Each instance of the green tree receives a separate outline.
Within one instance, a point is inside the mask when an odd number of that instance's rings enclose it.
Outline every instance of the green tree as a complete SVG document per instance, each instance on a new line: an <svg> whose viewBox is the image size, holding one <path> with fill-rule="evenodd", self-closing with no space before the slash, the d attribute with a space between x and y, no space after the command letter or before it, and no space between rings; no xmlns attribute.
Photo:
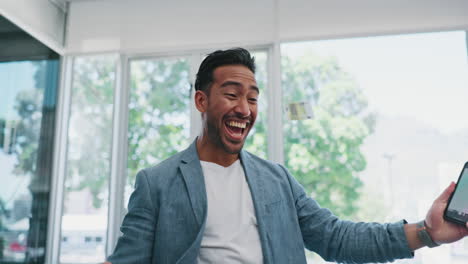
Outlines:
<svg viewBox="0 0 468 264"><path fill-rule="evenodd" d="M255 57L256 67L255 78L260 92L259 96L258 105L258 113L256 122L253 128L250 132L248 137L245 143L245 149L250 152L263 158L267 159L267 126L267 110L268 112L267 97L268 89L266 88L267 84L268 76L267 65L267 56L266 52L256 52L251 54Z"/></svg>
<svg viewBox="0 0 468 264"><path fill-rule="evenodd" d="M182 58L174 59L164 59L137 61L132 63L131 93L129 105L129 123L128 138L129 142L128 169L128 182L132 185L137 171L145 167L154 165L187 147L188 143L189 126L190 84L189 80L190 66L187 60ZM246 143L246 148L255 154L266 157L266 117L265 102L259 104L260 111L255 127ZM257 60L257 82L263 98L262 100L266 100L265 89L266 79L266 54L256 54Z"/></svg>
<svg viewBox="0 0 468 264"><path fill-rule="evenodd" d="M361 147L366 137L373 132L374 124L374 115L367 112L367 100L354 79L340 67L337 60L331 57L324 58L310 54L294 60L286 56L282 59L282 82L284 102L288 103L308 101L313 106L313 118L306 120L285 120L284 126L285 144L285 165L304 187L308 193L318 201L320 205L330 209L340 217L353 218L356 214L362 183L358 174L366 168L366 161L361 151Z"/></svg>
<svg viewBox="0 0 468 264"><path fill-rule="evenodd" d="M45 76L45 61L39 61L30 63L35 69L35 73L34 77L35 81L35 86L28 89L21 90L17 95L15 99L15 103L14 107L18 116L18 120L12 120L9 122L14 122L13 127L16 127L16 137L13 148L17 158L17 162L15 166L14 174L21 176L30 176L34 175L36 171L37 155L41 125L42 111L44 96L43 74Z"/></svg>
<svg viewBox="0 0 468 264"><path fill-rule="evenodd" d="M186 59L182 58L165 59L138 61L133 62L131 66L131 92L129 104L128 149L128 181L132 186L138 170L154 165L185 148L188 144L190 112L189 108L190 92L190 84L189 79L190 67Z"/></svg>
<svg viewBox="0 0 468 264"><path fill-rule="evenodd" d="M314 118L310 120L296 121L284 121L286 165L294 176L302 183L308 192L323 206L329 208L340 216L354 217L362 183L357 175L366 168L366 161L360 150L364 140L373 130L374 122L373 115L367 112L367 101L353 78L340 68L336 59L309 56L294 61L285 57L282 65L284 102L294 102L308 100L313 104ZM136 173L142 168L154 165L186 147L188 143L189 103L190 99L189 64L185 59L161 59L157 60L134 61L131 65L131 88L129 106L128 147L128 183L133 184ZM69 175L80 175L81 181L67 181L69 190L90 189L95 201L95 205L97 209L102 201L102 192L106 186L109 173L112 118L112 108L115 62L111 60L93 59L88 58L75 65L75 79L73 91L72 119L80 124L77 139L81 148L71 151L69 159L71 163ZM246 143L246 149L258 155L266 157L267 138L266 105L261 105L256 125ZM260 100L266 100L266 68L259 67L257 79L261 92ZM266 57L256 61L258 65L266 63Z"/></svg>
<svg viewBox="0 0 468 264"><path fill-rule="evenodd" d="M74 60L74 71L72 87L72 98L68 144L68 160L66 186L66 192L88 189L92 195L94 208L99 208L107 197L104 192L107 188L110 171L113 102L116 59L112 56L99 56L95 57L82 57Z"/></svg>
<svg viewBox="0 0 468 264"><path fill-rule="evenodd" d="M188 146L190 111L190 66L187 60L183 58L165 58L161 59L136 61L131 62L130 95L129 101L127 179L129 184L133 186L135 176L140 169L154 165L183 149ZM74 60L74 79L72 91L72 107L70 121L68 177L66 183L67 191L74 191L87 189L93 194L93 204L94 208L100 208L104 198L103 192L107 186L110 172L110 163L113 89L115 80L115 60L108 57L85 57ZM247 144L249 150L266 157L266 120L266 112L259 115L259 120ZM260 62L265 67L260 67L258 75L260 89L264 90L266 79L266 56L260 56Z"/></svg>

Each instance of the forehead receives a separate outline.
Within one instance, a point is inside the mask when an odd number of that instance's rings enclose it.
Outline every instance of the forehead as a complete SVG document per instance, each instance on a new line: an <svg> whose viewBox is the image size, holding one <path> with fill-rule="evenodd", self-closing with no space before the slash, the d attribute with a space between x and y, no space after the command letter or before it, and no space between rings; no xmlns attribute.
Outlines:
<svg viewBox="0 0 468 264"><path fill-rule="evenodd" d="M241 65L224 65L215 69L213 73L213 78L215 82L222 82L230 80L237 80L250 83L252 84L256 84L255 76L254 75L252 71L245 66Z"/></svg>

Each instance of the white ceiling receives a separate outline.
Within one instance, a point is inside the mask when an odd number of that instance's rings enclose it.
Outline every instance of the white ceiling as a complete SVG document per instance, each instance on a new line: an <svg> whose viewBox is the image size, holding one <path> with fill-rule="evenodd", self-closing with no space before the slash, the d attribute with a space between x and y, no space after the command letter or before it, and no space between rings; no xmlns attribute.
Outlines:
<svg viewBox="0 0 468 264"><path fill-rule="evenodd" d="M100 1L104 1L102 0L50 0L48 1L59 7L62 11L67 12L67 4L69 3L84 2L88 2L95 1L93 2Z"/></svg>
<svg viewBox="0 0 468 264"><path fill-rule="evenodd" d="M61 0L59 1L72 2L77 2L92 1L116 1L114 0Z"/></svg>
<svg viewBox="0 0 468 264"><path fill-rule="evenodd" d="M73 0L69 5L70 11L68 16L67 37L67 53L108 52L149 53L237 46L254 46L269 45L275 42L284 42L319 39L326 39L451 30L468 30L468 0L417 0L413 1L401 0L355 0L351 1L335 0L242 0L230 1L208 0L105 0L95 1Z"/></svg>

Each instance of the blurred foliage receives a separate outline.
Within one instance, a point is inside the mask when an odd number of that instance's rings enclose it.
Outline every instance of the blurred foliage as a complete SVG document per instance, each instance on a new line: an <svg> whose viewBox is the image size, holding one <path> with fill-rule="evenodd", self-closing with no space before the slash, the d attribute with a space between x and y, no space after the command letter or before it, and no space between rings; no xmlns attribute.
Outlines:
<svg viewBox="0 0 468 264"><path fill-rule="evenodd" d="M170 58L166 59L134 61L131 65L131 92L129 104L128 149L128 182L133 186L134 179L138 171L146 167L152 166L187 147L189 134L190 110L189 106L190 96L190 85L189 78L190 66L185 58Z"/></svg>
<svg viewBox="0 0 468 264"><path fill-rule="evenodd" d="M251 130L245 143L245 149L250 152L256 155L266 159L267 157L267 147L268 143L267 136L267 110L268 112L267 103L267 96L268 92L267 85L268 78L267 63L267 52L254 52L251 54L255 57L256 67L256 71L255 75L258 88L260 92L258 100L258 112L256 122L252 130Z"/></svg>
<svg viewBox="0 0 468 264"><path fill-rule="evenodd" d="M313 106L313 119L284 121L285 165L305 188L321 205L330 209L339 216L351 218L356 215L362 182L357 175L366 168L366 161L360 149L366 137L373 132L375 120L374 115L367 112L367 101L353 78L340 67L336 59L328 57L323 58L312 54L293 60L286 56L282 60L283 103L307 101ZM190 89L189 74L190 66L184 58L137 61L131 63L131 86L129 102L128 151L128 181L131 185L138 170L155 164L185 148L189 143ZM116 61L114 57L83 57L75 60L70 122L67 191L88 189L93 194L93 207L101 208L110 173L113 98ZM256 54L258 67L256 77L261 92L257 122L246 143L246 149L262 157L267 157L266 92L267 73L266 54ZM40 95L33 93L24 93L19 113L27 119L34 116L27 111L33 111L40 101ZM31 170L32 163L28 165L27 159L22 159L21 170ZM27 150L21 150L27 156Z"/></svg>
<svg viewBox="0 0 468 264"><path fill-rule="evenodd" d="M113 95L114 91L116 59L112 56L78 57L74 62L74 71L72 87L72 100L69 124L67 178L65 182L67 192L84 190L85 189L91 193L93 198L93 207L101 208L103 200L107 198L104 192L108 190L110 171L112 132Z"/></svg>
<svg viewBox="0 0 468 264"><path fill-rule="evenodd" d="M305 120L287 120L285 114L284 131L285 165L312 197L318 201L321 206L328 208L340 217L353 218L357 212L361 188L363 184L358 174L366 168L366 161L361 151L361 147L366 137L372 133L374 128L375 118L373 114L367 112L367 101L355 80L339 66L338 61L332 57L320 57L312 54L293 59L286 56L282 57L282 76L283 102L287 103L307 101L313 108L313 118Z"/></svg>
<svg viewBox="0 0 468 264"><path fill-rule="evenodd" d="M19 176L31 176L36 173L37 157L38 148L41 125L43 101L44 97L44 91L46 83L45 77L47 68L46 65L47 61L33 61L35 62L30 62L34 68L34 75L35 85L29 89L23 89L16 95L14 108L18 117L16 120L10 120L10 127L16 127L16 135L14 143L12 146L12 152L16 154L17 160L13 173Z"/></svg>
<svg viewBox="0 0 468 264"><path fill-rule="evenodd" d="M134 61L131 67L131 93L129 105L129 131L128 180L129 184L133 185L135 175L140 169L154 165L184 149L188 146L190 115L189 109L190 101L190 84L189 80L190 66L187 60L182 58ZM246 149L266 158L266 111L260 111L255 128L251 133L246 144ZM266 54L256 54L258 67L256 76L259 88L263 94L266 81ZM260 109L267 107L263 99L259 104Z"/></svg>

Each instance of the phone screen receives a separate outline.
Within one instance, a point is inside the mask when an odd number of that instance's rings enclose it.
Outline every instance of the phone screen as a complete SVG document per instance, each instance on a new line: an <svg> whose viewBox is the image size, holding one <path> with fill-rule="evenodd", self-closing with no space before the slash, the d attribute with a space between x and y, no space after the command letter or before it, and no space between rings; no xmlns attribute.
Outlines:
<svg viewBox="0 0 468 264"><path fill-rule="evenodd" d="M468 222L468 168L466 164L458 181L456 189L454 193L446 210L446 216L459 222L464 223Z"/></svg>

